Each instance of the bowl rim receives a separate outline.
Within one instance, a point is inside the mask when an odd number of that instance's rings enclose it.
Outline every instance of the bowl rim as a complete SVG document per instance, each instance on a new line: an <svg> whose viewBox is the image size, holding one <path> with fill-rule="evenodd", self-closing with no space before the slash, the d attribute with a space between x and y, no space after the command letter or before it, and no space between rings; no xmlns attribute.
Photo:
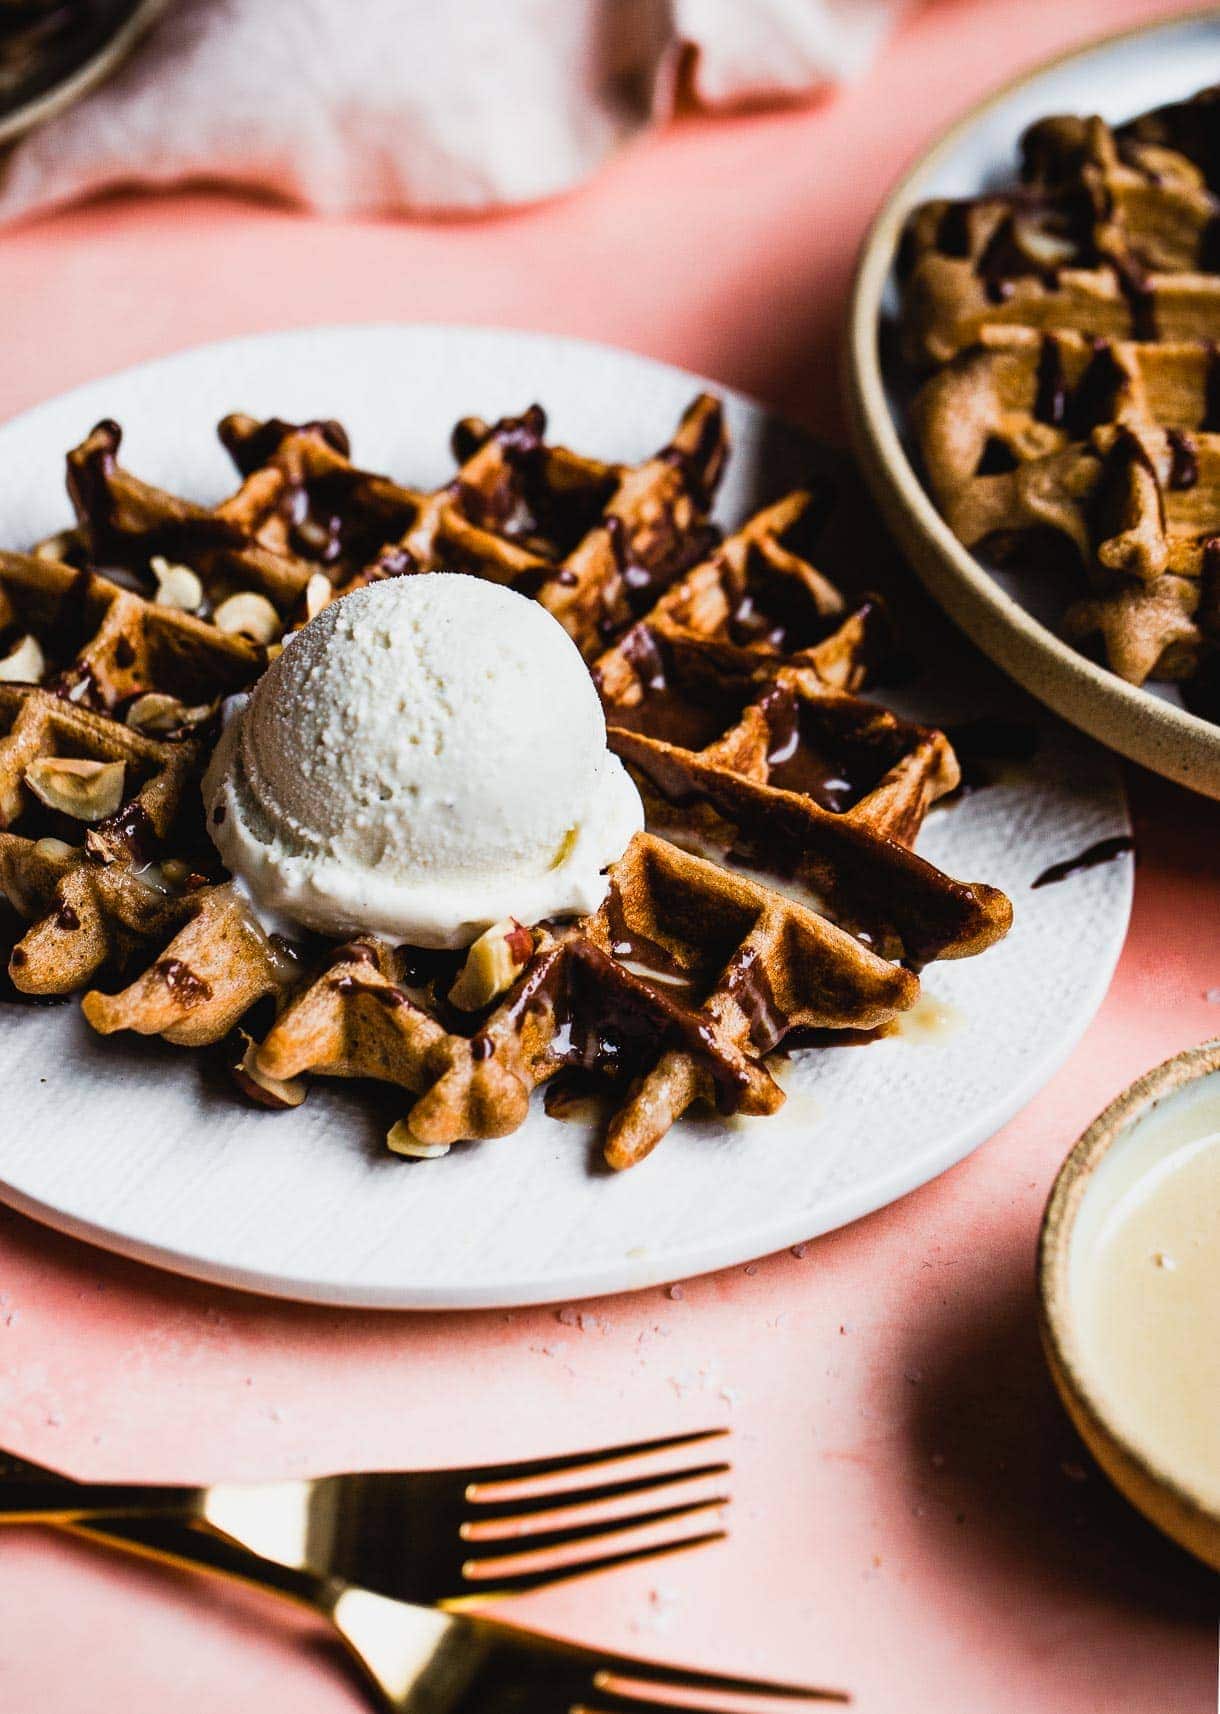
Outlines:
<svg viewBox="0 0 1220 1714"><path fill-rule="evenodd" d="M1105 1109L1075 1142L1058 1170L1040 1225L1036 1261L1040 1334L1052 1375L1074 1420L1091 1447L1096 1439L1109 1445L1146 1490L1155 1490L1168 1501L1174 1517L1185 1525L1183 1533L1197 1539L1201 1533L1220 1531L1220 1504L1206 1502L1197 1491L1161 1467L1146 1446L1128 1437L1114 1422L1091 1381L1082 1358L1071 1309L1069 1272L1077 1218L1095 1172L1112 1147L1166 1098L1220 1070L1220 1038L1213 1038L1176 1054L1135 1079ZM1158 1517L1158 1524L1181 1541L1180 1532Z"/></svg>
<svg viewBox="0 0 1220 1714"><path fill-rule="evenodd" d="M925 184L965 134L1020 89L1050 72L1109 46L1220 18L1220 7L1214 4L1099 36L1045 59L1008 80L972 106L909 165L887 195L868 230L857 261L850 293L842 366L850 432L866 480L886 520L934 598L985 653L1056 713L1113 749L1190 788L1220 799L1220 726L1128 682L1075 649L1008 594L980 560L960 543L942 518L906 452L889 407L880 352L881 307L907 212L926 195Z"/></svg>

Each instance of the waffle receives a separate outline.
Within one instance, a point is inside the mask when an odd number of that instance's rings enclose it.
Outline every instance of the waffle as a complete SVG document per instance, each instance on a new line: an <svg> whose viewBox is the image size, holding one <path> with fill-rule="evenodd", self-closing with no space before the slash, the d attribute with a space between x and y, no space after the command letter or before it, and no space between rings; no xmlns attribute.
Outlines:
<svg viewBox="0 0 1220 1714"><path fill-rule="evenodd" d="M701 395L658 455L633 466L598 461L549 443L540 409L492 424L470 417L453 432L457 474L438 491L416 490L353 465L342 427L227 417L219 430L238 470L235 494L208 510L146 485L121 466L117 426L103 423L68 458L76 525L30 554L1 557L0 678L0 889L25 925L9 966L15 988L31 994L83 993L85 1017L103 1035L127 1029L194 1048L223 1043L242 1090L270 1107L297 1105L315 1076L379 1080L410 1097L390 1147L416 1157L518 1129L537 1086L591 1085L609 1096L605 1159L618 1169L643 1159L692 1103L763 1115L784 1101L769 1058L783 1043L886 1028L916 1000L925 962L979 952L1006 932L1012 911L1002 893L947 878L911 850L927 810L960 780L949 740L860 698L889 649L888 620L875 597L853 604L789 543L820 505L804 492L777 501L724 540L708 516L727 450L719 402ZM427 952L370 938L282 940L257 926L205 836L197 782L216 736L219 699L250 684L286 636L330 600L376 579L446 568L509 583L548 607L581 648L602 696L611 744L640 784L649 824L613 866L603 907L580 921L498 925L470 954ZM96 767L124 764L118 800L93 820L46 808L28 770L41 758ZM471 985L480 947L499 974L491 985ZM16 682L33 638L39 671Z"/></svg>
<svg viewBox="0 0 1220 1714"><path fill-rule="evenodd" d="M912 405L912 421L930 489L949 525L964 543L1059 577L1065 588L1063 627L1069 638L1100 651L1115 673L1137 685L1150 678L1181 681L1187 703L1215 718L1220 706L1205 688L1215 682L1220 623L1220 383L1220 207L1213 140L1220 117L1218 93L1209 91L1114 129L1095 119L1052 118L1031 127L1022 140L1021 182L1015 189L964 202L926 204L911 217L903 249L903 339L908 362L924 377Z"/></svg>

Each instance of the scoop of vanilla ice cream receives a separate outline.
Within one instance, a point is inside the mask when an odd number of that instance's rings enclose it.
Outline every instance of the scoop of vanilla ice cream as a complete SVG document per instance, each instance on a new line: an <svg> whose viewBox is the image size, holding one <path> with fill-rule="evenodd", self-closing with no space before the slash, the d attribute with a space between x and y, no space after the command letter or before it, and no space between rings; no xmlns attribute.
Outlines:
<svg viewBox="0 0 1220 1714"><path fill-rule="evenodd" d="M237 701L203 784L211 837L265 921L291 921L327 932L367 931L426 946L463 946L506 915L525 922L595 910L607 891L604 872L644 823L639 795L619 760L607 751L603 712L589 672L568 634L540 605L508 589L467 575L436 573L380 581L332 603L289 642L248 697Z"/></svg>

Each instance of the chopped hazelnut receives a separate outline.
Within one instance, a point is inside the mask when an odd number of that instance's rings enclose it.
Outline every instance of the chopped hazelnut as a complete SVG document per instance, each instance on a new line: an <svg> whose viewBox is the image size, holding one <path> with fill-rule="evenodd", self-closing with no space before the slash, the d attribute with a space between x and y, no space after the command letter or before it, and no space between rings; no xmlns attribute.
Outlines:
<svg viewBox="0 0 1220 1714"><path fill-rule="evenodd" d="M229 597L217 607L213 615L213 622L219 630L228 635L242 635L259 644L267 646L277 639L281 630L281 622L274 606L266 596L252 591L243 591Z"/></svg>
<svg viewBox="0 0 1220 1714"><path fill-rule="evenodd" d="M0 661L0 681L34 684L40 683L46 666L44 654L36 638L28 634L23 636L11 652Z"/></svg>
<svg viewBox="0 0 1220 1714"><path fill-rule="evenodd" d="M44 757L33 760L25 770L24 781L38 798L49 807L79 820L96 823L115 813L122 804L126 769L122 761L107 762L61 757Z"/></svg>
<svg viewBox="0 0 1220 1714"><path fill-rule="evenodd" d="M409 1128L406 1119L397 1121L387 1134L387 1145L391 1151L404 1156L423 1159L438 1158L448 1153L451 1145L444 1143L428 1143L416 1138Z"/></svg>
<svg viewBox="0 0 1220 1714"><path fill-rule="evenodd" d="M157 605L193 613L198 611L204 601L204 587L198 575L189 567L171 562L162 556L151 556L150 567L157 582L155 601Z"/></svg>
<svg viewBox="0 0 1220 1714"><path fill-rule="evenodd" d="M306 1098L307 1088L302 1079L281 1080L271 1077L259 1068L257 1058L260 1044L242 1030L241 1036L245 1046L242 1058L232 1071L234 1081L246 1096L258 1104L276 1110L288 1110L300 1106Z"/></svg>
<svg viewBox="0 0 1220 1714"><path fill-rule="evenodd" d="M483 1009L511 987L527 964L533 952L533 934L514 919L506 918L486 931L469 948L466 961L449 993L450 1002L463 1011L475 1012Z"/></svg>

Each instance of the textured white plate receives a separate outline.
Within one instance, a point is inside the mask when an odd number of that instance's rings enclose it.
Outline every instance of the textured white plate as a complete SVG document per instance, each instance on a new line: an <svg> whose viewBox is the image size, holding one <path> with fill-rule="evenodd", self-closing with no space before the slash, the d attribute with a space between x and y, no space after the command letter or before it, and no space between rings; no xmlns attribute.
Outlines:
<svg viewBox="0 0 1220 1714"><path fill-rule="evenodd" d="M1025 75L969 113L908 171L879 212L859 263L851 307L847 374L856 443L867 475L888 522L937 601L997 663L1056 712L1128 757L1193 789L1220 799L1220 726L1186 711L1176 689L1167 685L1132 686L1061 639L1057 629L1069 592L977 557L957 541L923 489L905 433L902 374L893 342L878 335L898 309L892 266L909 209L932 197L966 197L1013 180L1018 137L1032 121L1054 112L1096 113L1113 122L1189 94L1215 80L1220 66L1220 9L1205 14L1161 22L1088 46Z"/></svg>
<svg viewBox="0 0 1220 1714"><path fill-rule="evenodd" d="M442 1307L521 1304L652 1284L753 1257L836 1226L885 1204L965 1156L1034 1094L1075 1044L1103 997L1125 933L1132 887L1129 857L1031 893L1030 882L1045 866L1128 828L1124 800L1111 763L1084 740L1048 722L1036 762L930 818L920 850L960 878L995 882L1014 896L1017 923L1009 939L979 959L931 967L924 990L955 1009L961 1022L940 1034L803 1054L782 1071L791 1100L771 1120L683 1122L643 1165L617 1178L598 1170L594 1125L547 1118L539 1102L515 1137L457 1148L442 1160L410 1164L384 1151L385 1103L374 1113L356 1090L318 1083L303 1108L280 1116L250 1111L193 1056L155 1042L93 1036L75 1009L0 1005L0 1195L37 1218L119 1251L206 1278L299 1298L373 1306ZM447 429L462 414L498 415L543 400L556 437L603 455L637 459L665 441L699 379L621 352L565 340L471 329L384 327L300 332L197 349L84 387L0 428L0 542L21 544L63 524L62 455L103 414L125 424L124 458L135 471L187 494L215 501L233 485L212 426L228 409L343 419L360 460L425 486L448 478ZM727 521L790 485L810 456L800 439L744 399L727 399L735 451L719 510ZM936 719L996 711L1009 691L933 616L932 702L907 701Z"/></svg>

